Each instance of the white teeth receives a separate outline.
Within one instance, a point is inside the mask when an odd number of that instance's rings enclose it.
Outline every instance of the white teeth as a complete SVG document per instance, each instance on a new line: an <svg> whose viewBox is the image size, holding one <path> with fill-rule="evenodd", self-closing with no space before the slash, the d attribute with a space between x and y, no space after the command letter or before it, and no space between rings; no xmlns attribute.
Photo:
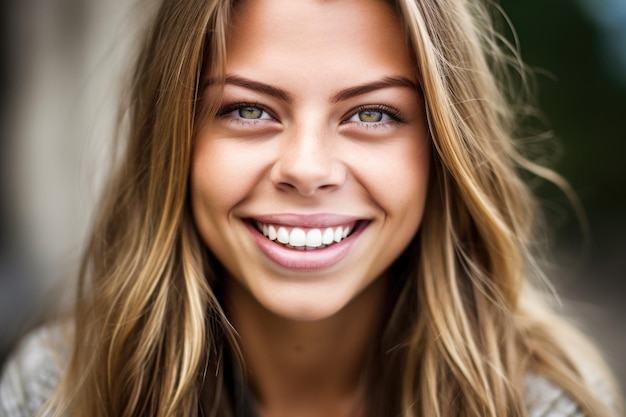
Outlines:
<svg viewBox="0 0 626 417"><path fill-rule="evenodd" d="M286 228L282 227L279 227L277 233L277 239L280 243L287 244L289 243L289 234Z"/></svg>
<svg viewBox="0 0 626 417"><path fill-rule="evenodd" d="M268 227L268 231L266 234L263 230L264 235L268 237L271 240L276 240L277 238L277 233L276 229L273 225L269 225Z"/></svg>
<svg viewBox="0 0 626 417"><path fill-rule="evenodd" d="M306 242L306 232L303 230L299 228L293 228L290 234L289 243L290 245L296 247L300 247L305 246Z"/></svg>
<svg viewBox="0 0 626 417"><path fill-rule="evenodd" d="M296 249L314 249L337 243L346 238L352 230L353 226L348 226L328 227L324 229L315 228L307 229L296 227L291 229L283 226L277 226L260 222L256 222L257 228L264 236L273 241L277 241L282 244L291 246Z"/></svg>
<svg viewBox="0 0 626 417"><path fill-rule="evenodd" d="M311 229L307 232L306 237L306 246L309 247L318 247L322 245L322 234L320 229Z"/></svg>
<svg viewBox="0 0 626 417"><path fill-rule="evenodd" d="M342 227L339 227L335 229L334 234L334 240L335 242L339 242L342 240L343 236L343 231Z"/></svg>
<svg viewBox="0 0 626 417"><path fill-rule="evenodd" d="M332 243L334 240L334 232L332 228L326 228L324 231L322 238L322 244L323 244L327 245Z"/></svg>

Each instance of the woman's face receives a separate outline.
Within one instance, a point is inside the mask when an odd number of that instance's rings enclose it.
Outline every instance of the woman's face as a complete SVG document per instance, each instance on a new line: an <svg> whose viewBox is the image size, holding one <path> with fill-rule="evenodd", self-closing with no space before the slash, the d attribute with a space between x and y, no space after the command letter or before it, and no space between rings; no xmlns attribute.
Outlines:
<svg viewBox="0 0 626 417"><path fill-rule="evenodd" d="M425 202L430 153L422 98L416 87L416 70L409 54L399 20L386 2L374 0L257 0L238 3L229 37L226 72L220 111L214 119L202 121L192 159L191 190L193 216L202 239L229 272L236 285L251 294L263 307L281 316L298 320L314 320L333 316L376 280L406 247L420 226ZM219 94L219 86L212 85L203 94Z"/></svg>

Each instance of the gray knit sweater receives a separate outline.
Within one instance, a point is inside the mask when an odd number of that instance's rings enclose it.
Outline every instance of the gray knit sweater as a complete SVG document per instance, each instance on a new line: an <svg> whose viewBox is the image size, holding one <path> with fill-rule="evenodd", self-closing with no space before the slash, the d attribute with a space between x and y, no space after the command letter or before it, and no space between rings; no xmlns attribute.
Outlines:
<svg viewBox="0 0 626 417"><path fill-rule="evenodd" d="M0 381L0 417L35 417L57 385L61 374L63 359L67 355L60 352L63 340L62 333L59 328L47 327L32 333L25 338L14 355L5 366ZM584 417L578 406L568 396L564 391L540 376L529 374L526 379L526 388L527 392L526 401L529 417Z"/></svg>

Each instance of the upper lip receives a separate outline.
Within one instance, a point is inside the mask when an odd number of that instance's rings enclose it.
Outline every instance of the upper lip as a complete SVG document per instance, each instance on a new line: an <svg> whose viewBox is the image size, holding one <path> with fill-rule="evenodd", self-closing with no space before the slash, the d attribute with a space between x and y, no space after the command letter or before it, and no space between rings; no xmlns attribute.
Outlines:
<svg viewBox="0 0 626 417"><path fill-rule="evenodd" d="M310 214L280 213L275 214L267 214L250 216L251 219L262 223L294 227L313 228L319 228L339 226L349 224L361 220L366 220L362 217L329 213Z"/></svg>

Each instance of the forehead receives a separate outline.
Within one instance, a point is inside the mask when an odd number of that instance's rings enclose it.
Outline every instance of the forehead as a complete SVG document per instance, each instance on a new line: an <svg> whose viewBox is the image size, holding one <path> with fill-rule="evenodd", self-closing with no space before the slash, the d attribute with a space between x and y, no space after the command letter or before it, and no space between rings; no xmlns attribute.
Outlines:
<svg viewBox="0 0 626 417"><path fill-rule="evenodd" d="M290 71L300 71L303 77L312 72L330 71L337 76L346 75L356 77L386 71L392 71L413 78L414 66L408 49L400 20L394 9L386 0L243 0L236 5L228 38L227 61L227 72L256 71L266 70L280 75Z"/></svg>

